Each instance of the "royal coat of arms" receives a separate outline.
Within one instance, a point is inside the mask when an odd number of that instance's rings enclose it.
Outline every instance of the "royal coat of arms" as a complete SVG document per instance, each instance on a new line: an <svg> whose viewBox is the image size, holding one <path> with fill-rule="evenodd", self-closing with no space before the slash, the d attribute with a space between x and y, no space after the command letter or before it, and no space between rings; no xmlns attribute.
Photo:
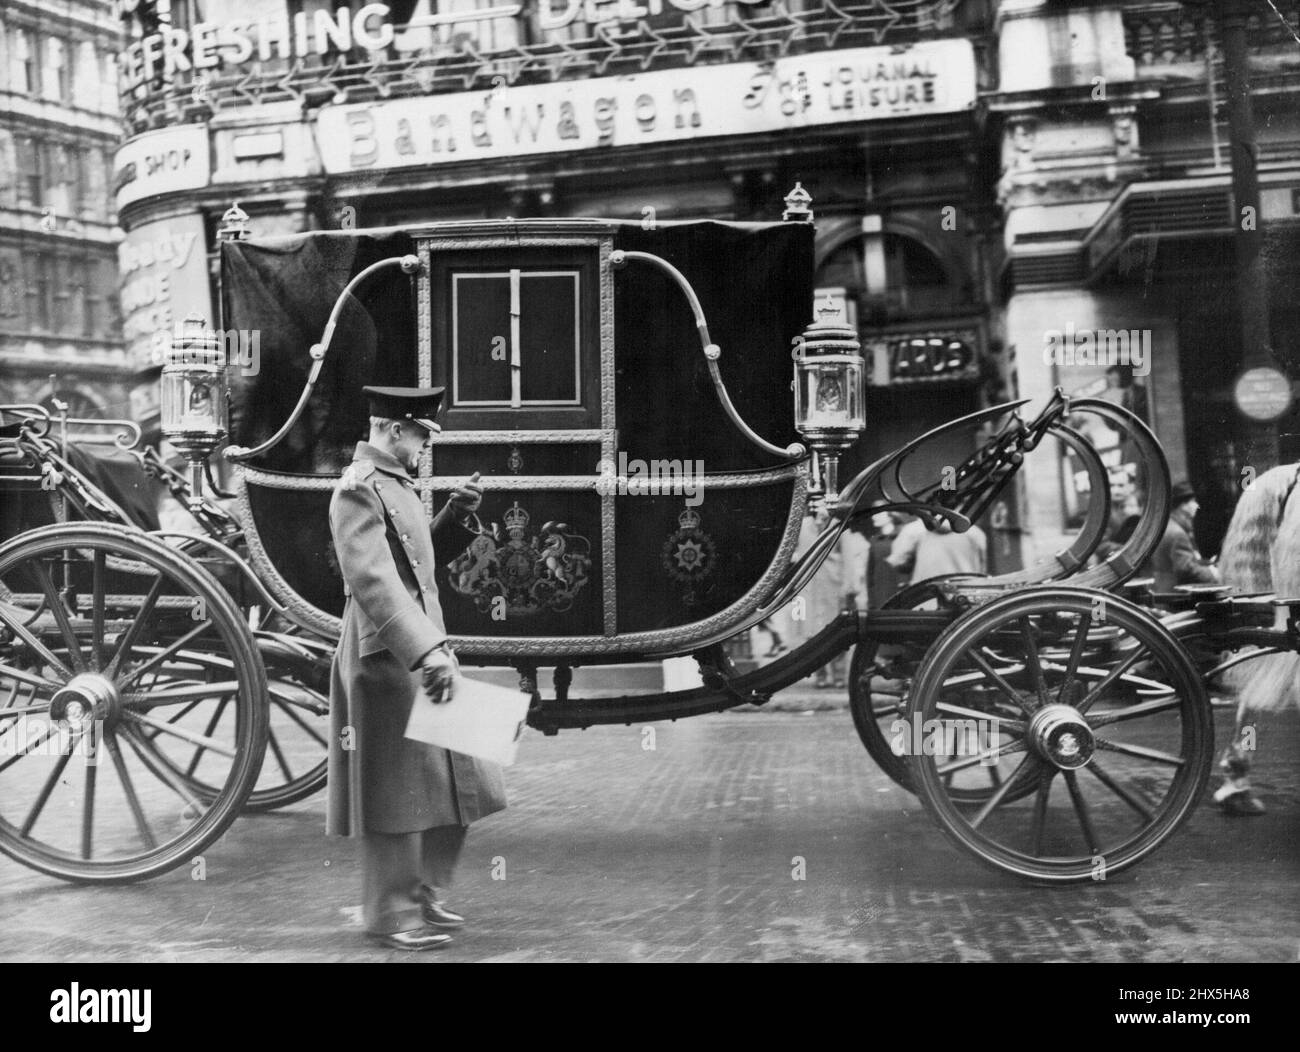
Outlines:
<svg viewBox="0 0 1300 1052"><path fill-rule="evenodd" d="M504 598L507 616L528 616L546 611L563 612L569 609L589 578L591 565L589 540L571 531L565 523L547 522L536 533L529 530L530 515L516 501L504 516L504 531L498 523L476 537L461 555L447 565L452 590L473 600L477 610L489 613L497 596Z"/></svg>

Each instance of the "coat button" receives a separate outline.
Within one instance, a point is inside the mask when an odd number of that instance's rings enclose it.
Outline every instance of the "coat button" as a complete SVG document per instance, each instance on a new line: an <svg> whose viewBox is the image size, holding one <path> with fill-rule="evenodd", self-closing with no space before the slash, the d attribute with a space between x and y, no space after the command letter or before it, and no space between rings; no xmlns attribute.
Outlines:
<svg viewBox="0 0 1300 1052"><path fill-rule="evenodd" d="M401 538L403 542L409 543L409 534L401 534Z"/></svg>
<svg viewBox="0 0 1300 1052"><path fill-rule="evenodd" d="M428 592L430 587L426 584L422 584L420 589L424 592Z"/></svg>
<svg viewBox="0 0 1300 1052"><path fill-rule="evenodd" d="M418 567L420 564L418 559L412 559L411 562L414 567Z"/></svg>

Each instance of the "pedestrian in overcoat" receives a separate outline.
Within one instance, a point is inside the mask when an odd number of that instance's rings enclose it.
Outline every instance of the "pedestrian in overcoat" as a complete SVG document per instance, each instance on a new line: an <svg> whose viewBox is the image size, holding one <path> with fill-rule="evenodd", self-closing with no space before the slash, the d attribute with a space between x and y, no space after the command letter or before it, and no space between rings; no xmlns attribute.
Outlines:
<svg viewBox="0 0 1300 1052"><path fill-rule="evenodd" d="M447 909L442 897L451 880L470 823L505 807L504 784L499 766L403 737L411 709L421 683L434 702L447 701L457 667L449 647L434 574L436 564L448 562L474 538L468 527L482 497L477 475L461 485L430 523L411 473L438 427L434 420L444 389L366 388L371 414L370 441L358 443L352 463L336 487L330 505L331 533L348 596L332 670L327 833L360 838L363 875L363 920L368 934L396 948L423 950L445 945L464 919Z"/></svg>

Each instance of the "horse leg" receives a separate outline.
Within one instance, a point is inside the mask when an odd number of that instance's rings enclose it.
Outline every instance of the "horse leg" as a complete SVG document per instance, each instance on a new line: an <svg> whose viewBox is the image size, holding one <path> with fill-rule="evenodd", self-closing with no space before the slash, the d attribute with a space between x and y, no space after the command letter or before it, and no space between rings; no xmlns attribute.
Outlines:
<svg viewBox="0 0 1300 1052"><path fill-rule="evenodd" d="M1232 738L1218 763L1224 778L1222 785L1212 794L1226 815L1236 817L1256 816L1264 814L1266 809L1249 785L1250 752L1254 744L1254 728L1246 726L1247 711L1244 704L1239 704Z"/></svg>

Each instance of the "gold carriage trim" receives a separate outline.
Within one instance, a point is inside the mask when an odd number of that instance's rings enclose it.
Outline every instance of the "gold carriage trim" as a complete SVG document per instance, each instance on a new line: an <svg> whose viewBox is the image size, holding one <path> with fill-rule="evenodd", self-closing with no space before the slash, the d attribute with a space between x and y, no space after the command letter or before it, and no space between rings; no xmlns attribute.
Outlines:
<svg viewBox="0 0 1300 1052"><path fill-rule="evenodd" d="M790 564L804 517L808 492L807 461L750 475L737 474L717 476L732 485L776 484L790 479L793 483L790 511L778 548L766 571L748 591L728 607L700 621L668 629L598 636L504 638L475 636L452 636L449 642L467 656L499 658L506 664L518 659L561 658L585 654L675 654L685 648L696 649L735 634L771 595L776 581ZM302 600L271 561L260 536L248 493L248 483L286 491L332 491L338 480L336 476L290 476L236 464L235 481L239 509L252 566L265 585L297 624L335 640L341 632L340 620ZM572 488L595 488L596 479L569 480ZM420 479L427 500L431 500L435 479ZM601 541L612 548L612 531ZM602 498L612 504L613 495Z"/></svg>

